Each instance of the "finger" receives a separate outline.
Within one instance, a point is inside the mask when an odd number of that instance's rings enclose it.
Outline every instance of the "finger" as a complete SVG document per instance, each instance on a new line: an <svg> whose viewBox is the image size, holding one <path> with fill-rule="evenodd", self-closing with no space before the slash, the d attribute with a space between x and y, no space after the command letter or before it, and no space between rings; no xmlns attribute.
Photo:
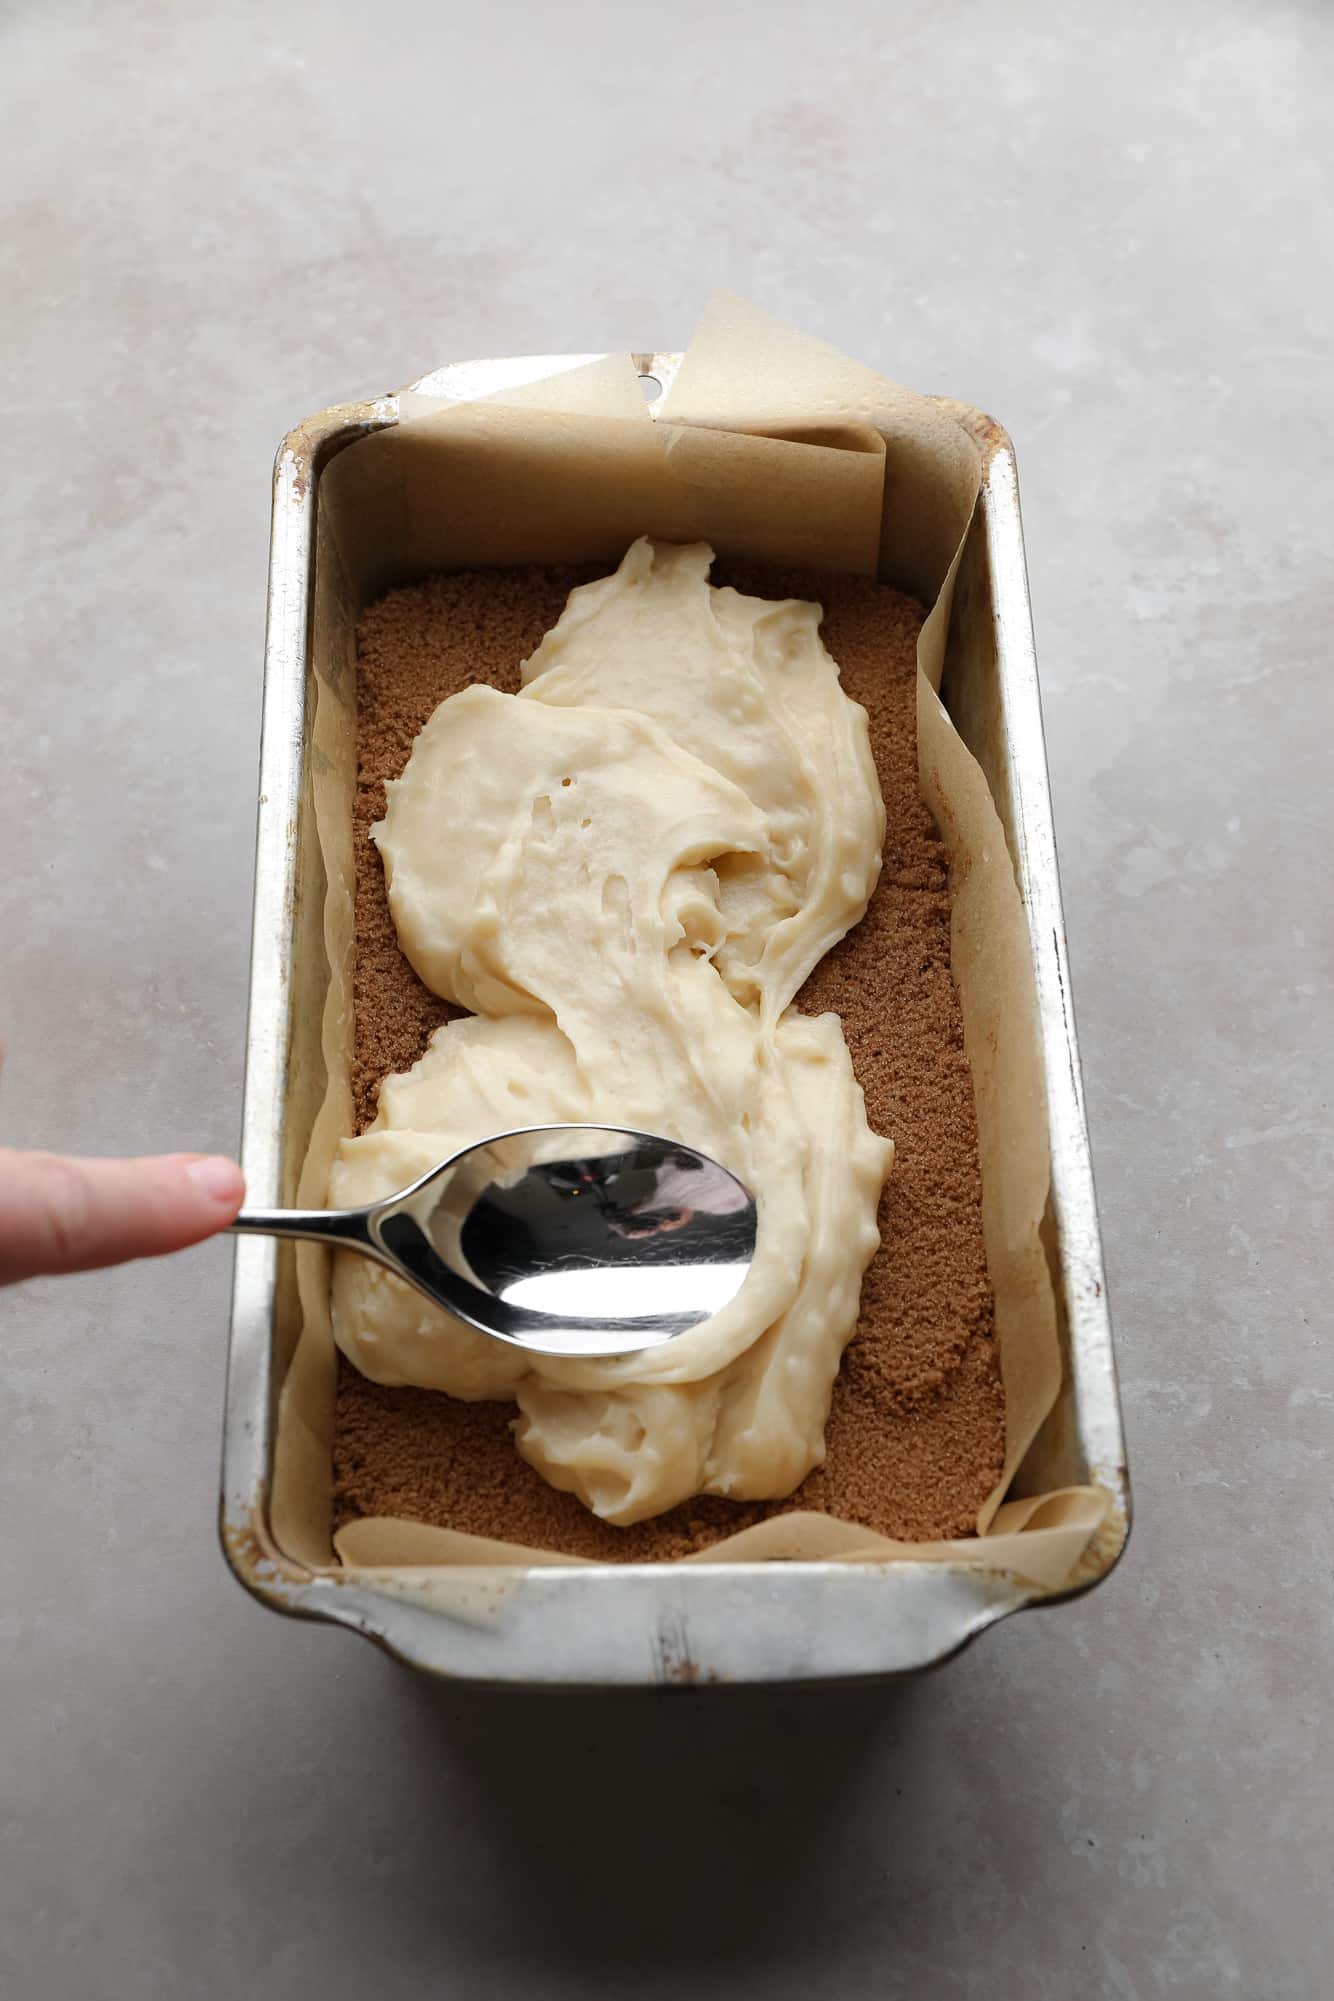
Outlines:
<svg viewBox="0 0 1334 2001"><path fill-rule="evenodd" d="M244 1180L234 1163L218 1157L179 1155L123 1160L85 1159L0 1150L0 1284L38 1275L79 1271L178 1250L214 1234L233 1220L244 1194Z"/></svg>

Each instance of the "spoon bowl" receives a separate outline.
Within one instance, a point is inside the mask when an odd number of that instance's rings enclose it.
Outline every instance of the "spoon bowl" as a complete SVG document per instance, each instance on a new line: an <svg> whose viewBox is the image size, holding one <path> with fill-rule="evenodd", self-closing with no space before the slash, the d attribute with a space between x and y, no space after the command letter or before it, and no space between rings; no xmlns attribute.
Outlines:
<svg viewBox="0 0 1334 2001"><path fill-rule="evenodd" d="M756 1207L749 1190L718 1162L679 1141L631 1129L565 1124L520 1128L488 1137L443 1160L407 1188L363 1208L338 1210L241 1210L232 1231L316 1240L373 1257L449 1313L492 1337L538 1353L585 1357L624 1355L662 1346L715 1314L741 1289L755 1251Z"/></svg>

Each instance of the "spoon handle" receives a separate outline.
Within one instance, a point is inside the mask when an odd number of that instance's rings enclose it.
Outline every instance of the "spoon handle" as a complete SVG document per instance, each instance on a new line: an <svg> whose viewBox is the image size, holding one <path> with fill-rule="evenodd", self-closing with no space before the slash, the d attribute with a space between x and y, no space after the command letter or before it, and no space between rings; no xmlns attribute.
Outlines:
<svg viewBox="0 0 1334 2001"><path fill-rule="evenodd" d="M243 1209L229 1226L231 1232L239 1234L261 1234L344 1245L364 1251L375 1250L370 1234L368 1212L363 1209L323 1210L279 1209L275 1210Z"/></svg>

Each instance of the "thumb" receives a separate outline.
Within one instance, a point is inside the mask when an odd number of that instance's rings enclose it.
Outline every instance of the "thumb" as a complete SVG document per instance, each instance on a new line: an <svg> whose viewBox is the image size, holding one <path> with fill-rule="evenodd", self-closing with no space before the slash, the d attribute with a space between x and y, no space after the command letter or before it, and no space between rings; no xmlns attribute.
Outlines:
<svg viewBox="0 0 1334 2001"><path fill-rule="evenodd" d="M223 1158L187 1154L125 1160L81 1159L0 1149L0 1285L39 1275L80 1271L178 1250L208 1237L233 1221L245 1188L239 1168Z"/></svg>

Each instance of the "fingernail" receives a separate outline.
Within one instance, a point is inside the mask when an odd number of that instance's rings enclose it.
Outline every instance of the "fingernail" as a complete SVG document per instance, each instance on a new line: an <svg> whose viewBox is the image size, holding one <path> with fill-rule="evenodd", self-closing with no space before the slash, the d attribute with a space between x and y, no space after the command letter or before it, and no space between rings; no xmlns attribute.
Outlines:
<svg viewBox="0 0 1334 2001"><path fill-rule="evenodd" d="M196 1186L211 1199L220 1202L235 1203L243 1190L239 1168L225 1157L205 1157L187 1164L187 1173Z"/></svg>

